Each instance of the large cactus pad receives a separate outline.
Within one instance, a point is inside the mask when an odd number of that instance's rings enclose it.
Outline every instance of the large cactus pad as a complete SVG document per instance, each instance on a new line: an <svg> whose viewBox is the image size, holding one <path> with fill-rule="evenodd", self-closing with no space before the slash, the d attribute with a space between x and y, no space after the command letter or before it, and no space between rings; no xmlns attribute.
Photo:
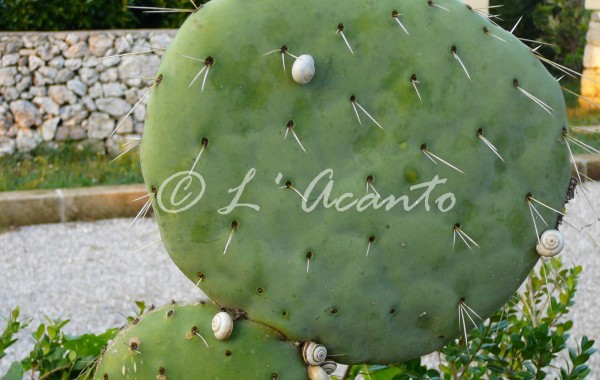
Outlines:
<svg viewBox="0 0 600 380"><path fill-rule="evenodd" d="M538 260L536 227L542 232L542 217L552 228L562 207L570 173L568 153L562 134L567 120L560 87L527 46L460 1L268 0L213 0L188 18L165 55L151 94L142 146L142 167L148 190L154 193L154 207L165 247L181 270L220 306L244 309L251 319L272 326L294 341L316 340L326 345L336 360L347 363L396 362L436 350L462 332L458 318L467 310L475 321L491 315L513 294ZM292 64L301 53L314 56L316 75L305 85L292 80Z"/></svg>

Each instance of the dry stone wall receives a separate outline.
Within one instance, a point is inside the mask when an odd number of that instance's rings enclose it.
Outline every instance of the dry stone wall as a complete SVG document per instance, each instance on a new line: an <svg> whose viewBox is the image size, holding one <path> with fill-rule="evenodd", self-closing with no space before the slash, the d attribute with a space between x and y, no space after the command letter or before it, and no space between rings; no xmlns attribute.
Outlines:
<svg viewBox="0 0 600 380"><path fill-rule="evenodd" d="M160 57L175 35L176 30L129 30L125 31L93 31L65 33L0 33L0 156L30 151L42 144L54 145L66 141L79 141L97 151L114 155L121 151L128 136L137 137L142 133L146 99L125 119L115 134L110 136L115 127L142 97L150 85L160 62ZM153 50L149 53L126 55L120 57L104 58L111 56Z"/></svg>

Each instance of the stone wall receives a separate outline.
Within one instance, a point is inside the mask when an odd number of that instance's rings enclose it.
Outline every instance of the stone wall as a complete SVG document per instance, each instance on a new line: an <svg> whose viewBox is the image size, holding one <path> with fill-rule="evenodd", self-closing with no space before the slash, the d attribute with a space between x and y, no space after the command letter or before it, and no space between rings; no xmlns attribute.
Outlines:
<svg viewBox="0 0 600 380"><path fill-rule="evenodd" d="M83 142L99 152L118 154L127 135L139 135L143 129L146 98L122 124L114 136L110 136L114 128L142 97L150 85L160 62L160 56L172 39L176 30L128 30L124 31L98 31L59 33L0 33L0 156L17 152L28 152L43 144L55 145L66 140ZM148 51L150 47L158 50L148 53L109 58L102 57L144 51Z"/></svg>

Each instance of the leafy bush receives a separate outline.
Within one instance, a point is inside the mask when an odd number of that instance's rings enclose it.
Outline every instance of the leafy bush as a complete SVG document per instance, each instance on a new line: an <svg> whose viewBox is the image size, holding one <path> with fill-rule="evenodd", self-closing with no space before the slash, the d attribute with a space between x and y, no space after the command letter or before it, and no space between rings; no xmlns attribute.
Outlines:
<svg viewBox="0 0 600 380"><path fill-rule="evenodd" d="M545 42L554 45L551 47L543 46L540 51L544 56L578 71L582 69L583 52L586 42L586 34L589 22L590 14L584 7L585 0L490 0L490 6L504 5L500 8L493 8L489 11L494 14L500 14L502 20L494 19L499 25L508 30L512 29L522 15L523 17L514 33L517 37Z"/></svg>
<svg viewBox="0 0 600 380"><path fill-rule="evenodd" d="M194 9L189 0L0 0L0 30L21 31L46 31L96 29L123 29L146 28L172 28L179 27L187 15L183 13L173 14L164 14L146 13L126 7L131 6L143 6ZM196 3L203 3L206 1L197 1Z"/></svg>
<svg viewBox="0 0 600 380"><path fill-rule="evenodd" d="M415 359L398 365L388 366L353 366L346 378L353 379L360 373L373 380L434 379L544 379L548 377L564 379L584 379L591 371L586 363L596 351L593 341L584 336L576 344L575 348L567 346L571 338L568 332L573 326L573 322L565 317L572 305L581 266L565 270L557 259L543 264L539 273L532 272L521 292L516 293L510 301L492 317L478 325L467 338L463 336L450 344L439 352L439 364L433 369L422 363L421 359ZM464 326L478 321L476 316L466 318Z"/></svg>

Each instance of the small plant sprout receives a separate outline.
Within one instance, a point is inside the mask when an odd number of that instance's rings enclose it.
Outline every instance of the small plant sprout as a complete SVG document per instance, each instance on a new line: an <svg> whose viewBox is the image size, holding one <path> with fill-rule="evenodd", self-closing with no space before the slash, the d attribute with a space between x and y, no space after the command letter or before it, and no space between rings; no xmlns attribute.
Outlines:
<svg viewBox="0 0 600 380"><path fill-rule="evenodd" d="M280 49L276 49L263 54L263 56L266 56L275 53L280 52L281 54L283 69L285 73L286 71L285 58L285 55L288 55L296 59L300 58L292 54L288 51L288 47L287 45L283 45Z"/></svg>
<svg viewBox="0 0 600 380"><path fill-rule="evenodd" d="M451 49L451 53L455 59L460 65L464 71L469 80L470 82L471 80L471 78L469 73L467 69L464 64L460 58L457 53L457 49L456 45L452 45Z"/></svg>
<svg viewBox="0 0 600 380"><path fill-rule="evenodd" d="M306 149L305 149L297 135L294 130L295 126L295 122L292 120L290 120L287 124L286 129L285 136L284 134L284 139L287 139L288 133L291 132L293 136L304 152L305 153L307 153Z"/></svg>
<svg viewBox="0 0 600 380"><path fill-rule="evenodd" d="M372 245L376 240L376 236L373 235L368 238L368 244L365 257L369 257L368 256L370 252L370 249Z"/></svg>
<svg viewBox="0 0 600 380"><path fill-rule="evenodd" d="M368 195L369 191L370 190L371 190L376 194L378 198L381 198L380 194L377 191L374 187L373 184L374 178L372 175L368 175L366 181L366 192Z"/></svg>
<svg viewBox="0 0 600 380"><path fill-rule="evenodd" d="M354 94L350 97L350 101L354 110L356 116L360 124L362 125L362 124L358 111L358 108L381 129L384 130L384 129L366 110L357 102L357 98Z"/></svg>
<svg viewBox="0 0 600 380"><path fill-rule="evenodd" d="M239 227L239 223L237 220L233 220L231 224L231 231L227 240L225 247L223 251L223 255L225 255L229 247L233 237L234 233L238 228Z"/></svg>
<svg viewBox="0 0 600 380"><path fill-rule="evenodd" d="M411 82L414 89L420 101L422 102L422 99L417 85L421 83L419 82L416 74L412 74L411 78Z"/></svg>
<svg viewBox="0 0 600 380"><path fill-rule="evenodd" d="M525 90L521 87L519 82L517 78L513 79L513 86L526 96L533 101L545 111L549 114L550 114L551 116L554 111L554 109L533 95Z"/></svg>
<svg viewBox="0 0 600 380"><path fill-rule="evenodd" d="M487 139L483 136L483 130L484 129L480 128L477 131L477 137L495 154L498 158L504 162L506 162L505 161L500 154L497 148Z"/></svg>
<svg viewBox="0 0 600 380"><path fill-rule="evenodd" d="M209 56L204 60L192 57L185 55L181 55L184 57L198 62L202 62L203 66L189 84L188 88L190 88L203 72L205 73L202 83L201 90L203 93L205 86L206 82L210 69L215 63L215 59L211 56Z"/></svg>
<svg viewBox="0 0 600 380"><path fill-rule="evenodd" d="M487 35L489 35L501 41L506 43L507 41L500 37L490 32L489 28L488 28L484 26L483 28L483 32Z"/></svg>
<svg viewBox="0 0 600 380"><path fill-rule="evenodd" d="M438 4L434 3L434 1L432 0L428 0L428 5L431 7L436 7L448 12L450 12L450 10Z"/></svg>
<svg viewBox="0 0 600 380"><path fill-rule="evenodd" d="M409 33L405 27L400 20L399 17L403 15L396 10L393 10L392 12L392 16L394 19L406 34L409 35Z"/></svg>
<svg viewBox="0 0 600 380"><path fill-rule="evenodd" d="M464 172L455 166L444 160L430 151L426 143L421 145L421 150L426 156L428 158L433 162L438 165L438 161L463 174L464 174Z"/></svg>
<svg viewBox="0 0 600 380"><path fill-rule="evenodd" d="M453 230L453 250L455 250L456 236L457 238L458 235L468 248L469 250L474 251L469 243L469 242L479 248L481 247L468 235L462 230L461 225L462 224L458 223L454 225Z"/></svg>
<svg viewBox="0 0 600 380"><path fill-rule="evenodd" d="M124 122L142 102L151 92L155 88L161 83L163 79L163 75L159 73L158 77L153 79L154 81L152 85L148 87L142 96L135 104L131 109L120 121L113 130L109 136L112 137L118 130Z"/></svg>
<svg viewBox="0 0 600 380"><path fill-rule="evenodd" d="M190 176L191 176L200 160L201 157L206 148L209 144L210 142L208 138L207 137L203 137L201 141L201 145L200 150L188 174Z"/></svg>
<svg viewBox="0 0 600 380"><path fill-rule="evenodd" d="M343 39L343 40L350 51L354 56L354 54L353 50L351 47L344 33L345 27L343 23L339 23L337 27L336 34L340 34Z"/></svg>

